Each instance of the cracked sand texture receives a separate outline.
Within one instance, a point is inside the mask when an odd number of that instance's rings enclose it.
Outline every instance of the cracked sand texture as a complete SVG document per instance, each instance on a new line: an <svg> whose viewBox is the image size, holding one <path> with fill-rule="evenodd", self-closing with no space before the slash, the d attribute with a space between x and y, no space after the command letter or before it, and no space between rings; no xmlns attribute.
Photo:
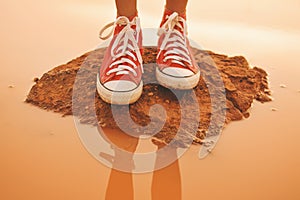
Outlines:
<svg viewBox="0 0 300 200"><path fill-rule="evenodd" d="M129 106L112 106L102 101L96 91L96 82L97 70L105 52L105 48L96 50L85 54L63 65L57 67L44 74L40 79L35 79L35 83L25 101L43 109L60 113L64 116L73 114L79 118L82 123L96 125L110 128L125 127L127 131L137 134L155 134L152 141L156 144L162 143L166 144L176 139L175 144L183 148L190 139L195 143L202 143L205 137L219 134L223 127L223 123L227 124L232 121L241 120L250 116L249 110L254 100L264 103L271 100L266 71L257 67L250 67L246 59L241 56L230 57L203 50L192 49L201 71L201 77L198 85L194 90L184 91L172 91L157 84L155 77L155 60L157 53L157 48L145 47L143 55L144 65L143 81L150 84L144 85L143 94L137 102ZM220 106L220 112L215 112L216 117L212 119L212 95L216 100L220 99L219 105L224 103L225 109ZM157 103L165 108L166 120L162 110L155 106ZM162 124L162 129L157 131L157 124L149 122L155 122ZM150 117L150 107L156 113ZM201 123L192 123L199 117ZM76 87L72 88L76 78ZM117 111L112 115L112 108ZM126 117L129 109L130 118ZM75 89L77 93L71 98ZM219 73L214 72L213 68L217 69ZM216 131L208 131L209 127ZM227 98L222 101L222 95ZM80 71L80 76L75 77ZM211 84L210 90L207 83ZM199 105L200 111L196 111Z"/></svg>

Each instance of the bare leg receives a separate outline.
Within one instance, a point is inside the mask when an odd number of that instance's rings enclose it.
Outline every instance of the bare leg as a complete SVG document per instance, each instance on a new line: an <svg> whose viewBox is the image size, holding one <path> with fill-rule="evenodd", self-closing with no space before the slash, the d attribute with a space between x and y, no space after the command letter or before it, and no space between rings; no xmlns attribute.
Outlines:
<svg viewBox="0 0 300 200"><path fill-rule="evenodd" d="M115 0L116 5L117 9L117 12L118 16L124 16L129 17L133 16L137 14L137 4L136 0Z"/></svg>
<svg viewBox="0 0 300 200"><path fill-rule="evenodd" d="M185 12L188 0L166 0L166 8L172 11L179 13L179 14Z"/></svg>

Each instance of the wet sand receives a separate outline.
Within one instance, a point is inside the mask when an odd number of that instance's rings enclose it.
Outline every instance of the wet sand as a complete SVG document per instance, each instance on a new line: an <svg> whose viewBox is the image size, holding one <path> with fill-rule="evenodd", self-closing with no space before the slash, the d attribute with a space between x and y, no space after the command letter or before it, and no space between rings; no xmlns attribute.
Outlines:
<svg viewBox="0 0 300 200"><path fill-rule="evenodd" d="M247 1L238 3L232 0L225 5L214 6L209 3L201 4L191 0L190 9L191 27L189 32L192 39L207 49L226 54L245 56L252 65L262 66L269 74L274 101L266 104L254 103L249 119L230 124L225 130L217 146L209 157L200 161L197 156L199 146L193 146L179 161L181 176L183 199L298 199L300 194L299 188L300 180L300 148L298 143L300 130L299 117L300 107L299 56L300 48L299 25L295 22L299 17L299 3L295 1L272 1L273 7L269 6L271 1L262 1L260 5ZM1 140L0 199L104 199L110 170L94 159L82 146L76 131L72 117L61 118L58 114L44 111L24 103L26 95L33 84L32 79L41 75L52 68L96 47L100 43L97 37L98 30L105 24L113 19L114 13L108 10L113 4L109 1L81 1L74 2L66 1L37 2L1 2L2 11L0 20L2 25L0 34L2 46L1 53L2 66L0 70L1 97L0 101L1 109L0 120ZM152 174L134 175L135 199L150 199ZM144 27L156 26L152 19L159 20L161 10L157 10L150 19L151 6L146 3L140 3ZM287 88L282 88L279 84L285 84ZM156 1L159 5L163 5L161 1ZM212 5L215 12L210 12ZM274 107L278 111L271 111ZM278 17L279 12L282 17Z"/></svg>

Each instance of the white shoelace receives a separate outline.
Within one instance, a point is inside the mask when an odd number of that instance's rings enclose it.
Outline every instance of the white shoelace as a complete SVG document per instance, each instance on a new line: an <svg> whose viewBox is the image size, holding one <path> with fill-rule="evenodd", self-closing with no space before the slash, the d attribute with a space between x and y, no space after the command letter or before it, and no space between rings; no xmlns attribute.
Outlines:
<svg viewBox="0 0 300 200"><path fill-rule="evenodd" d="M130 71L134 76L137 76L137 72L134 70L138 67L132 60L136 61L137 59L140 64L143 73L142 57L137 41L139 37L140 31L140 22L138 17L136 17L130 22L128 18L123 16L121 16L116 19L116 21L108 24L100 31L99 37L104 40L108 39L113 33L115 27L118 25L125 26L116 37L111 49L111 54L113 61L109 67L110 68L118 64L118 67L112 69L107 72L107 76L115 72L116 75L129 74ZM113 27L107 36L102 36L103 32L109 27ZM136 30L134 30L130 27L133 25L136 25ZM128 55L131 59L124 57L120 59L118 58ZM125 64L126 63L132 65L133 68ZM136 56L131 52L132 51L136 52ZM136 39L135 37L136 34Z"/></svg>
<svg viewBox="0 0 300 200"><path fill-rule="evenodd" d="M176 63L183 66L186 66L184 62L188 63L190 66L192 63L189 52L187 48L187 40L186 36L187 34L186 21L175 12L169 16L167 16L167 20L158 31L158 35L166 34L165 35L164 40L163 40L160 48L161 50L158 55L157 57L160 57L159 56L162 51L162 50L166 50L165 54L164 55L164 62L168 61L166 60L171 60L171 62ZM184 34L183 34L179 31L175 29L175 26L179 27ZM180 22L182 22L184 26L182 26Z"/></svg>

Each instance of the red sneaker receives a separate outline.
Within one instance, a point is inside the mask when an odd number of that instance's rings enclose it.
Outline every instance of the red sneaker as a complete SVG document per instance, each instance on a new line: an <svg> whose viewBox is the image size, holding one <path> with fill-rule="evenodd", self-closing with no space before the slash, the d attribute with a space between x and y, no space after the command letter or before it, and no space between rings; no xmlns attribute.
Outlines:
<svg viewBox="0 0 300 200"><path fill-rule="evenodd" d="M159 83L164 86L170 88L184 90L190 89L194 88L198 84L200 76L200 71L198 66L191 52L189 41L187 37L187 30L186 19L185 14L181 15L177 13L166 10L164 14L163 20L159 29L158 33L159 37L158 44L158 49L157 62L158 66L156 70L156 76Z"/></svg>
<svg viewBox="0 0 300 200"><path fill-rule="evenodd" d="M100 39L106 39L111 36L114 30L114 36L109 45L104 56L104 58L97 77L97 90L99 95L105 102L113 104L130 104L136 102L142 94L143 84L142 79L141 81L143 71L142 60L142 35L139 18L136 16L129 20L126 16L121 16L116 19L116 21L105 26L100 32ZM106 36L102 37L103 31L112 26L115 28Z"/></svg>

